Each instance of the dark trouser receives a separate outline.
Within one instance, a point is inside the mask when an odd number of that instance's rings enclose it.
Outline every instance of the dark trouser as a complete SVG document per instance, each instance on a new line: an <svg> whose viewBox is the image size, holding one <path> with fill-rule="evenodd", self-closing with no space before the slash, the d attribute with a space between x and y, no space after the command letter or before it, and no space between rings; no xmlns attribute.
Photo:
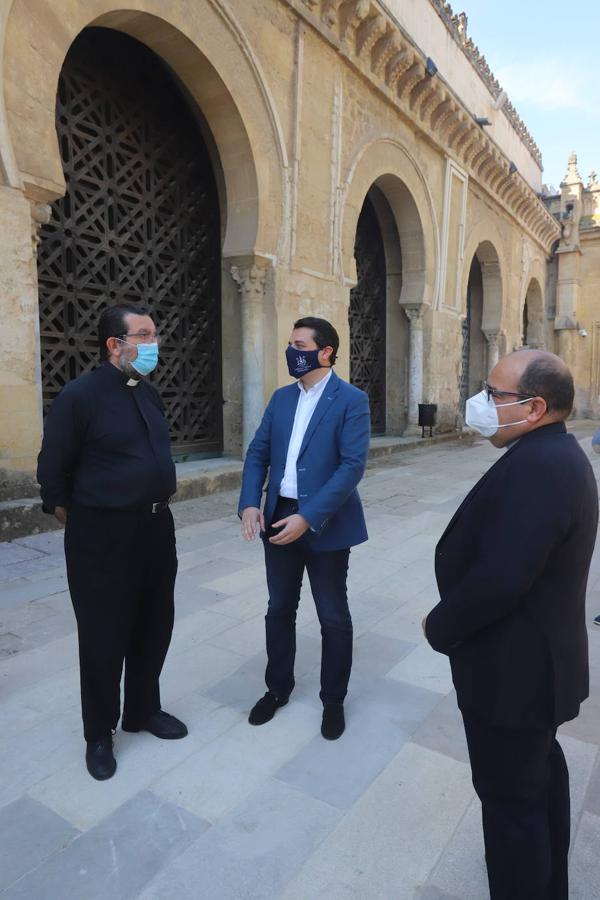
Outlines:
<svg viewBox="0 0 600 900"><path fill-rule="evenodd" d="M568 900L568 854L570 835L569 775L562 749L556 740L556 730L511 730L492 727L463 712L474 786L482 804L483 826L491 900Z"/></svg>
<svg viewBox="0 0 600 900"><path fill-rule="evenodd" d="M124 707L123 716L131 727L140 727L149 716L160 709L159 678L171 638L174 616L174 588L177 564L173 518L169 508L153 514L149 511L103 510L76 506L69 510L65 532L65 551L69 586L78 627L82 708L85 740L90 741L108 734L116 728L120 712L120 681L125 661Z"/></svg>
<svg viewBox="0 0 600 900"><path fill-rule="evenodd" d="M266 641L268 662L265 679L269 691L279 698L287 699L294 687L294 666L296 647L296 613L300 597L303 574L306 567L321 627L322 647L320 696L323 703L342 703L346 695L352 662L353 628L347 600L346 582L350 549L322 552L316 552L303 537L293 543L282 546L271 545L266 538L264 543L269 600L266 618ZM279 498L272 521L276 521L298 511L296 501ZM265 538L277 533L270 530Z"/></svg>

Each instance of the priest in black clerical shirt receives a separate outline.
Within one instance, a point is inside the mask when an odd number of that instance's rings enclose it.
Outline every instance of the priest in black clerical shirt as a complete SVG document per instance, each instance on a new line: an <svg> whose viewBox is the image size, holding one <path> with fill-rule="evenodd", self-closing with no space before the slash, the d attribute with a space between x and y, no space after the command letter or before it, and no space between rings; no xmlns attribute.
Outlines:
<svg viewBox="0 0 600 900"><path fill-rule="evenodd" d="M124 731L148 731L162 739L184 738L188 731L183 723L160 709L159 677L170 642L174 617L174 588L177 566L174 526L168 500L176 491L175 467L171 458L169 432L158 392L145 378L157 365L159 339L149 311L135 305L120 304L103 311L99 321L100 366L63 387L48 413L38 465L38 479L45 511L54 514L65 526L65 551L69 586L78 626L82 708L87 768L98 781L111 777L116 769L112 738L120 716L120 680L125 663L124 704L122 726Z"/></svg>

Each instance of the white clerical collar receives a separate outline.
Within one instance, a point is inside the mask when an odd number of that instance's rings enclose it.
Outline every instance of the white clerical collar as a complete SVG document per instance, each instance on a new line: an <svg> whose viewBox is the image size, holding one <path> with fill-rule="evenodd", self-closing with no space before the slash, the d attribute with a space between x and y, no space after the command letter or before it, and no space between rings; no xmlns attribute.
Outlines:
<svg viewBox="0 0 600 900"><path fill-rule="evenodd" d="M139 380L134 379L130 377L126 383L126 385L130 387L134 387L138 385L139 384Z"/></svg>
<svg viewBox="0 0 600 900"><path fill-rule="evenodd" d="M297 382L300 391L305 394L313 394L320 393L324 388L327 383L330 379L332 374L332 370L330 370L327 375L320 380L314 385L308 389L304 387L304 386L300 380Z"/></svg>

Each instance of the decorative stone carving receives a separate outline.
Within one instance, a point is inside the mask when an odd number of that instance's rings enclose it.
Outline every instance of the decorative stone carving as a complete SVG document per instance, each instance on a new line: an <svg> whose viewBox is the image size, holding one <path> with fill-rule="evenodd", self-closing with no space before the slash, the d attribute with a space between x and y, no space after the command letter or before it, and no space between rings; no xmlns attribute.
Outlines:
<svg viewBox="0 0 600 900"><path fill-rule="evenodd" d="M433 110L430 122L432 129L436 129L438 125L442 122L447 115L451 114L454 108L454 104L451 98L448 97L441 100Z"/></svg>
<svg viewBox="0 0 600 900"><path fill-rule="evenodd" d="M573 152L569 155L567 171L565 178L561 185L561 200L560 217L562 229L562 237L559 245L558 252L567 252L579 250L579 227L582 214L583 194L583 184L578 169L577 153Z"/></svg>
<svg viewBox="0 0 600 900"><path fill-rule="evenodd" d="M421 61L417 61L398 79L397 86L397 95L399 100L409 93L418 82L426 77L424 65Z"/></svg>
<svg viewBox="0 0 600 900"><path fill-rule="evenodd" d="M509 162L476 124L468 110L456 98L449 96L442 79L426 75L424 58L382 6L374 0L303 0L304 6L318 15L345 42L348 52L358 57L367 76L375 81L382 90L394 89L399 104L407 103L412 117L416 115L442 146L452 151L460 165L471 170L471 175L500 200L511 214L550 252L552 244L559 236L559 229L555 219L521 175L514 173L507 178ZM485 61L467 34L467 17L463 14L455 16L450 6L440 0L429 0L496 99L504 94ZM509 103L503 101L502 108L513 128L535 158L540 162L539 152ZM286 0L298 12L297 0ZM323 28L323 38L328 36Z"/></svg>
<svg viewBox="0 0 600 900"><path fill-rule="evenodd" d="M502 89L485 58L467 34L468 19L465 13L455 15L451 6L443 0L429 0L432 5L456 42L461 48L481 79L489 90L495 100L501 95ZM522 141L538 164L542 166L542 159L540 150L510 101L506 100L501 108Z"/></svg>
<svg viewBox="0 0 600 900"><path fill-rule="evenodd" d="M376 42L372 51L372 59L371 68L374 75L379 76L383 73L390 59L398 52L399 46L398 38L393 31L389 31L386 35Z"/></svg>
<svg viewBox="0 0 600 900"><path fill-rule="evenodd" d="M343 41L351 39L361 22L367 17L370 10L370 0L345 0L340 9L339 15L340 25L340 37Z"/></svg>
<svg viewBox="0 0 600 900"><path fill-rule="evenodd" d="M33 255L37 258L37 253L41 238L40 235L42 225L47 224L51 221L52 213L51 205L37 202L31 202L31 231Z"/></svg>
<svg viewBox="0 0 600 900"><path fill-rule="evenodd" d="M576 152L573 151L569 156L567 172L563 184L570 185L580 184L582 181L578 168L578 160Z"/></svg>
<svg viewBox="0 0 600 900"><path fill-rule="evenodd" d="M363 21L356 30L356 53L360 56L364 54L366 56L372 49L377 40L386 32L387 24L384 15L378 14Z"/></svg>
<svg viewBox="0 0 600 900"><path fill-rule="evenodd" d="M497 364L499 360L499 347L500 331L493 330L495 331L486 331L484 332L487 342L487 370L488 374Z"/></svg>
<svg viewBox="0 0 600 900"><path fill-rule="evenodd" d="M334 27L338 20L338 10L343 0L323 0L322 10L321 13L323 21L330 27Z"/></svg>
<svg viewBox="0 0 600 900"><path fill-rule="evenodd" d="M414 60L414 52L407 50L402 50L394 54L387 64L385 75L385 81L388 87L393 88L402 74L410 67Z"/></svg>

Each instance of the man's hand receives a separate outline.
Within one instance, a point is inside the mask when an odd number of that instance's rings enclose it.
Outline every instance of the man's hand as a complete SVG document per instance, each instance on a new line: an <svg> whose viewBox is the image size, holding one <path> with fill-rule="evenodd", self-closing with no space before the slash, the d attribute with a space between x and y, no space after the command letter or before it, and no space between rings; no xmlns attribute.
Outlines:
<svg viewBox="0 0 600 900"><path fill-rule="evenodd" d="M66 525L67 513L67 509L63 507L56 506L54 510L54 514L57 519L62 525Z"/></svg>
<svg viewBox="0 0 600 900"><path fill-rule="evenodd" d="M254 539L259 530L264 532L265 526L264 517L259 508L251 507L247 507L242 512L242 517L241 524L242 534L245 540L249 541Z"/></svg>
<svg viewBox="0 0 600 900"><path fill-rule="evenodd" d="M302 536L309 529L309 523L299 514L294 514L272 524L271 528L276 528L283 527L279 534L269 538L269 542L273 544L282 546L293 542Z"/></svg>

